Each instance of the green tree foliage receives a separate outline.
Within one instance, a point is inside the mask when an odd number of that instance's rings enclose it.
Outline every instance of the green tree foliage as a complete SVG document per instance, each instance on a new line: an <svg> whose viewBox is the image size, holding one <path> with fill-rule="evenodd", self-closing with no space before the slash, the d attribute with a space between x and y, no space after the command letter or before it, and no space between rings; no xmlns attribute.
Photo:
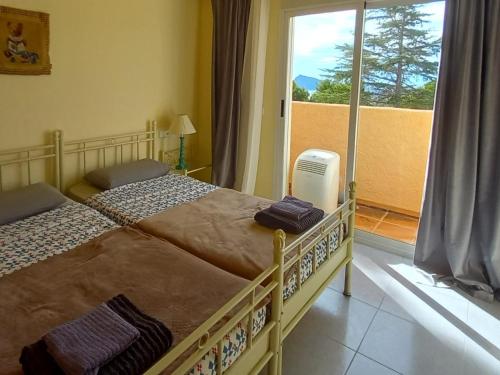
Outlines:
<svg viewBox="0 0 500 375"><path fill-rule="evenodd" d="M310 99L311 102L322 103L349 104L350 100L351 90L351 85L347 83L337 82L330 80L323 80L318 84L317 89L311 96Z"/></svg>
<svg viewBox="0 0 500 375"><path fill-rule="evenodd" d="M361 98L361 105L402 107L411 108L432 109L434 96L434 91L438 68L438 63L435 58L440 48L440 39L433 38L427 27L421 27L430 22L426 20L428 14L422 12L419 5L410 5L370 10L367 16L367 23L376 23L377 27L374 33L365 33L363 56ZM353 46L349 44L336 45L336 50L341 52L341 56L335 68L325 69L324 80L318 87L325 89L325 95L319 92L312 95L318 97L334 97L329 93L333 85L342 84L351 85L353 53ZM324 84L327 80L331 85Z"/></svg>
<svg viewBox="0 0 500 375"><path fill-rule="evenodd" d="M420 87L415 88L410 90L406 90L404 94L401 99L401 103L400 107L404 108L423 109L433 109L436 87L436 79L427 83Z"/></svg>
<svg viewBox="0 0 500 375"><path fill-rule="evenodd" d="M309 92L305 89L301 87L298 86L294 80L293 82L293 86L292 97L293 101L309 101Z"/></svg>

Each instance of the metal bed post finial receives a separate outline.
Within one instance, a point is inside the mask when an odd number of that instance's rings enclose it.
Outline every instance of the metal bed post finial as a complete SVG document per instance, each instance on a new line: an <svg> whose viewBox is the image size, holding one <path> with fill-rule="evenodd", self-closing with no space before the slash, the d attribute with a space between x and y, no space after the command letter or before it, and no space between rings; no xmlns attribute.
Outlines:
<svg viewBox="0 0 500 375"><path fill-rule="evenodd" d="M277 375L281 374L282 349L281 326L281 322L283 307L283 296L284 274L284 252L286 244L286 235L284 231L279 229L274 232L274 237L273 241L274 247L274 251L273 255L274 259L274 265L278 265L278 267L273 274L273 281L277 283L277 285L272 292L272 321L276 324L271 334L271 349L273 353L269 367L269 375Z"/></svg>
<svg viewBox="0 0 500 375"><path fill-rule="evenodd" d="M349 185L349 208L348 231L348 237L349 241L347 245L347 256L349 260L346 265L345 276L344 290L343 294L346 296L351 296L352 267L352 262L354 239L355 216L356 206L356 184L353 180Z"/></svg>

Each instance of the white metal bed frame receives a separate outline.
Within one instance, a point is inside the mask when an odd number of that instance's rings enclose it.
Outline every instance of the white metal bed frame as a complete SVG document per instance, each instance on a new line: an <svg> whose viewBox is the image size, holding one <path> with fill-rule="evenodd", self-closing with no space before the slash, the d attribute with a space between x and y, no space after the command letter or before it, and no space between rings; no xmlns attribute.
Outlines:
<svg viewBox="0 0 500 375"><path fill-rule="evenodd" d="M271 360L270 374L281 374L281 349L283 341L307 312L319 296L342 268L346 267L344 295L350 296L351 292L352 256L355 210L355 185L353 181L349 186L349 198L333 212L290 244L286 244L286 236L284 232L279 230L275 232L274 238L275 264L274 281L278 283L273 294L273 315L271 322L277 326L278 332L273 328L272 340L268 343L264 339L265 344L257 345L251 344L232 367L224 373L231 374L241 374L252 373L257 368L261 368L260 364ZM61 148L63 156L68 154L67 147L71 145L85 145L77 151L85 155L85 146L89 141L98 142L108 141L105 148L118 147L118 143L114 144L116 138L121 136L115 136L63 143L61 137ZM297 283L295 293L283 302L284 275L295 271ZM341 244L332 254L329 250L331 238L330 234L339 226L343 227L344 222L348 229L341 240ZM300 265L307 253L313 253L313 265L312 274L305 280L301 282ZM187 349L182 342L169 353L148 373L153 374L174 358L177 353ZM327 258L321 265L317 267L315 246L326 238L327 244ZM191 359L201 358L203 350L218 341L217 347L223 343L214 336L204 345L202 350L194 353ZM154 120L148 131L134 133L152 137L151 143L156 144L156 124ZM263 348L272 348L275 357ZM100 146L92 146L89 151L97 151ZM202 335L196 339L201 342L207 337ZM254 353L267 353L268 358L261 356ZM265 276L260 275L256 280L265 280ZM156 159L157 154L153 153L148 156ZM213 318L222 318L221 314L216 314ZM257 285L255 281L251 283L254 289ZM206 327L195 332L207 331ZM263 273L269 276L270 270ZM188 340L185 345L193 343ZM232 303L228 302L224 309ZM218 370L217 374L223 373Z"/></svg>
<svg viewBox="0 0 500 375"><path fill-rule="evenodd" d="M123 163L126 160L138 160L142 157L158 160L158 156L156 152L157 136L157 125L156 121L152 121L146 131L130 132L111 136L97 137L71 141L65 141L62 131L59 137L60 158L59 162L60 168L59 174L61 190L65 190L65 162L67 157L71 155L76 155L78 163L81 167L78 174L79 178L83 177L88 171L88 157L91 152L97 157L97 167L105 167ZM124 148L131 150L128 153L129 158L124 158ZM146 152L141 153L141 145L146 144Z"/></svg>
<svg viewBox="0 0 500 375"><path fill-rule="evenodd" d="M269 374L282 374L282 347L283 341L307 312L319 296L342 268L346 267L344 295L351 295L351 272L354 224L355 196L355 184L351 182L349 199L316 225L291 243L286 244L286 234L281 229L274 232L274 264L263 272L190 335L171 350L145 373L149 375L162 373L195 344L196 350L173 371L174 375L185 375L209 351L215 346L221 354L224 337L241 321L248 317L247 338L247 346L235 363L223 372L230 375L257 374L267 365ZM137 151L134 158L139 159L139 145L145 142L148 146L147 156L156 159L156 125L154 121L147 131L130 133L108 137L96 138L65 142L61 131L55 131L53 144L49 145L0 152L0 156L18 155L0 164L0 174L2 165L28 163L28 171L30 171L30 162L43 159L54 161L56 186L62 190L64 186L63 178L64 156L74 154L82 158L84 172L86 168L86 152L102 153L103 166L106 166L106 150L111 149L115 155L113 159L115 164L123 162L123 146L130 145ZM254 313L271 293L271 317L254 339L252 333ZM283 302L284 275L289 272L295 272L297 281L296 290L287 300ZM343 237L340 246L330 254L330 234L346 222L348 229ZM310 251L313 255L313 263L312 274L302 282L300 273L300 263ZM315 247L321 241L327 239L327 258L321 265L317 265ZM230 312L234 312L233 318L209 335L210 330ZM217 355L216 375L223 374L222 355ZM273 278L267 285L262 286L263 281ZM32 155L37 151L44 151L43 155ZM28 173L28 184L31 184L31 172Z"/></svg>
<svg viewBox="0 0 500 375"><path fill-rule="evenodd" d="M24 166L26 170L27 180L27 185L34 183L32 173L32 166L34 162L43 161L50 163L54 162L53 181L51 184L60 190L61 188L60 164L61 160L61 137L62 133L56 130L53 134L53 140L52 144L31 147L27 147L9 150L0 151L0 191L4 191L4 179L3 168L9 166L18 166L22 175ZM23 185L23 178L20 178L21 185Z"/></svg>

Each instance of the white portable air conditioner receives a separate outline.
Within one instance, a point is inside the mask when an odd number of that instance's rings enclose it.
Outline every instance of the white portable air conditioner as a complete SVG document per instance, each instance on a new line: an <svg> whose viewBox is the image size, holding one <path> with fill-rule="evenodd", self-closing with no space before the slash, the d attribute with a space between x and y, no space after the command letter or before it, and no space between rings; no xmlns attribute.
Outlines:
<svg viewBox="0 0 500 375"><path fill-rule="evenodd" d="M292 189L292 194L296 197L303 200L311 202L317 207L322 209L326 212L333 212L338 206L340 157L337 153L329 151L317 149L309 149L300 154L295 162L293 174Z"/></svg>

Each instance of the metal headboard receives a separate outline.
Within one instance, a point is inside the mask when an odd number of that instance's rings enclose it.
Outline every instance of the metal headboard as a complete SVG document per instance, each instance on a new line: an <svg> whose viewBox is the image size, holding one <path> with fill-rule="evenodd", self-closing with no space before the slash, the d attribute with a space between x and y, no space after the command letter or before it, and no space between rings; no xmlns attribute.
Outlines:
<svg viewBox="0 0 500 375"><path fill-rule="evenodd" d="M60 138L61 150L61 181L65 181L65 167L68 163L68 157L72 155L76 157L77 164L76 177L81 178L92 169L120 164L127 161L138 160L145 157L157 160L158 156L156 151L157 133L157 125L156 121L151 121L147 131L132 132L115 135L83 139L72 141L64 141L62 134ZM146 149L141 154L141 145L145 145ZM93 160L89 162L89 160L93 155ZM93 164L90 168L88 164ZM64 189L64 182L62 186Z"/></svg>
<svg viewBox="0 0 500 375"><path fill-rule="evenodd" d="M49 162L54 162L51 170L49 174L46 167L42 173L46 176L52 173L53 184L57 189L61 190L60 162L61 146L60 140L61 138L61 131L55 131L53 137L53 144L14 149L12 150L0 151L0 191L3 191L5 186L5 169L10 166L18 169L17 178L19 185L24 186L35 183L33 176L34 163L42 161Z"/></svg>

